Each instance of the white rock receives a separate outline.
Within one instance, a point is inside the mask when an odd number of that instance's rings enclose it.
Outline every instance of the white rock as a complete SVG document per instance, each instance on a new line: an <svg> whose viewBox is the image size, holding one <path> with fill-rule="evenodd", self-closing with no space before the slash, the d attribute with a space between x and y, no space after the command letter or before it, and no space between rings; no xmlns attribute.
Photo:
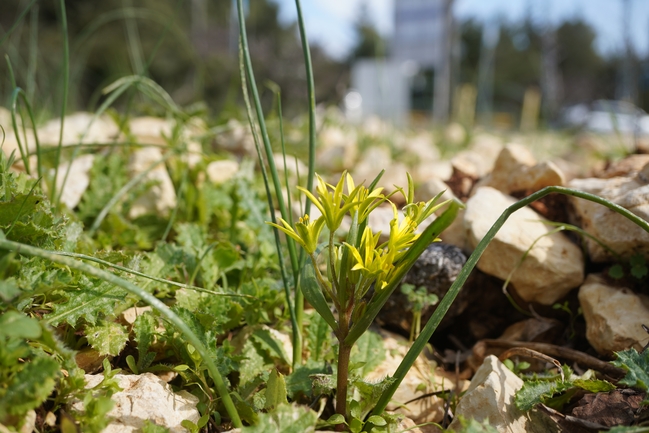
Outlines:
<svg viewBox="0 0 649 433"><path fill-rule="evenodd" d="M208 178L212 183L216 184L220 184L225 182L233 178L239 171L239 162L232 160L221 160L217 161L214 161L208 164L206 168L206 173Z"/></svg>
<svg viewBox="0 0 649 433"><path fill-rule="evenodd" d="M571 197L575 215L583 229L625 258L640 253L649 259L649 234L633 222L602 205L587 200ZM644 174L641 170L637 175L630 177L615 177L608 179L574 179L568 185L569 187L596 195L607 199L627 209L645 220L649 222L649 184L643 178ZM613 257L595 241L585 237L585 241L590 258L596 262L610 261Z"/></svg>
<svg viewBox="0 0 649 433"><path fill-rule="evenodd" d="M358 150L356 133L353 131L347 131L335 126L327 126L320 133L318 137L318 144L316 162L318 169L328 171L339 172L353 167L358 156Z"/></svg>
<svg viewBox="0 0 649 433"><path fill-rule="evenodd" d="M245 125L234 119L230 119L227 123L226 130L215 137L215 141L218 147L230 152L241 154L256 155L254 139L250 130L250 128L246 123Z"/></svg>
<svg viewBox="0 0 649 433"><path fill-rule="evenodd" d="M534 411L527 413L520 410L515 406L514 398L516 393L523 385L523 381L512 372L494 356L487 356L482 365L476 372L466 392L459 402L456 409L456 417L449 427L450 430L461 430L461 423L457 417L461 416L466 419L474 419L480 422L488 419L491 426L501 433L547 433L556 431L553 423Z"/></svg>
<svg viewBox="0 0 649 433"><path fill-rule="evenodd" d="M109 143L119 136L119 129L112 119L106 115L95 118L95 114L84 112L79 112L65 117L62 141L62 146L70 146L79 144L98 143ZM61 119L52 119L37 129L39 144L44 147L58 146L61 130ZM14 148L19 156L17 140L10 119L8 124L3 124L6 134L6 138L3 149L8 156ZM36 151L36 144L32 128L27 128L27 142L25 143L24 136L21 131L20 138L23 148L31 152ZM28 126L32 125L28 121Z"/></svg>
<svg viewBox="0 0 649 433"><path fill-rule="evenodd" d="M453 168L451 162L446 160L442 161L422 162L416 165L411 172L413 179L417 182L422 183L434 178L445 181L450 179L453 173Z"/></svg>
<svg viewBox="0 0 649 433"><path fill-rule="evenodd" d="M172 181L167 171L164 163L160 163L151 170L144 178L142 182L149 182L153 181L155 184L149 188L146 192L135 200L129 211L129 217L133 219L146 214L157 214L165 217L176 205L176 192ZM135 177L146 170L153 164L162 158L162 153L159 147L145 147L134 152L129 163L129 169L131 177Z"/></svg>
<svg viewBox="0 0 649 433"><path fill-rule="evenodd" d="M477 183L474 189L483 186L490 186L497 189L506 194L518 191L530 190L535 191L547 186L562 186L565 181L565 177L559 168L552 162L537 163L531 152L527 147L516 144L509 144L499 154L491 173Z"/></svg>
<svg viewBox="0 0 649 433"><path fill-rule="evenodd" d="M604 279L591 273L586 279L579 291L579 299L586 323L586 336L590 344L601 354L610 354L614 351L621 351L633 347L640 351L647 341L649 337L640 325L644 324L649 325L649 297L637 294L626 288L609 286Z"/></svg>
<svg viewBox="0 0 649 433"><path fill-rule="evenodd" d="M171 139L175 122L169 119L146 116L147 117L142 117L131 119L129 123L130 132L136 139L137 143L144 144L165 145L168 143L168 139Z"/></svg>
<svg viewBox="0 0 649 433"><path fill-rule="evenodd" d="M90 182L89 173L93 165L95 157L93 154L87 154L78 157L71 163L62 164L59 168L57 180L57 190L60 190L69 167L69 173L61 197L61 201L70 209L74 209L79 203Z"/></svg>
<svg viewBox="0 0 649 433"><path fill-rule="evenodd" d="M475 178L480 178L491 172L494 166L496 159L502 148L501 140L494 136L484 134L476 136L471 147L467 150L459 153L450 160L454 168L466 174Z"/></svg>
<svg viewBox="0 0 649 433"><path fill-rule="evenodd" d="M273 159L276 167L279 173L284 172L285 167L290 179L296 179L299 173L300 179L306 179L308 175L308 168L306 164L296 157L291 155L286 155L286 168L284 165L284 155L277 153L273 154Z"/></svg>
<svg viewBox="0 0 649 433"><path fill-rule="evenodd" d="M547 305L551 305L566 295L570 290L579 286L584 278L584 260L581 250L562 233L549 234L553 228L541 222L542 217L530 208L523 208L511 215L484 252L477 266L485 273L505 280L518 264L523 255L532 244L536 242L524 261L511 278L511 283L523 300ZM497 190L489 187L482 187L468 200L464 220L470 246L474 249L504 210L516 201Z"/></svg>
<svg viewBox="0 0 649 433"><path fill-rule="evenodd" d="M440 156L439 149L435 145L433 139L432 134L427 132L421 132L413 136L407 135L398 135L395 139L395 147L399 150L410 154L418 160L427 163L431 163L439 160Z"/></svg>
<svg viewBox="0 0 649 433"><path fill-rule="evenodd" d="M151 373L145 373L141 375L128 375L118 374L114 376L123 390L112 395L112 399L115 403L108 416L114 418L103 433L129 433L139 431L147 420L157 425L166 427L173 433L183 433L187 430L180 425L183 420L189 420L196 424L201 416L196 407L200 399L185 391L174 393L169 385ZM103 380L103 375L86 375L86 389L92 388ZM72 405L74 410L83 411L83 402L77 402Z"/></svg>

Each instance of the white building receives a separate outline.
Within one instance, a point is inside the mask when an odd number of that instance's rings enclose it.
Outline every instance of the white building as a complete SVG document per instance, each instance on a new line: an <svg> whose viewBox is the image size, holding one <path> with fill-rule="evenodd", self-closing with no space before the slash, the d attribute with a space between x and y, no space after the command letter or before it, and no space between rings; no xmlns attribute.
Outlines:
<svg viewBox="0 0 649 433"><path fill-rule="evenodd" d="M450 43L447 39L446 23L450 23L452 0L395 0L394 17L394 32L390 45L389 57L385 59L361 59L352 66L351 83L352 87L362 98L360 117L357 108L353 116L363 118L374 115L391 120L398 124L407 123L413 111L430 115L434 107L436 115L448 111L450 92L448 83L450 79L450 68L449 61Z"/></svg>

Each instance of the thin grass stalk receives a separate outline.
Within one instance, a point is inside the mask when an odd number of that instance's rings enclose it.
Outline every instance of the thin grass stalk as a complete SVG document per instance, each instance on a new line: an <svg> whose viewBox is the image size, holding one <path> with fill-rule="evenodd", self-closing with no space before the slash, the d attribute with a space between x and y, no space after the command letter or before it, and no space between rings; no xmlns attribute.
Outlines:
<svg viewBox="0 0 649 433"><path fill-rule="evenodd" d="M33 101L34 94L36 89L36 81L35 79L38 61L38 22L39 6L37 5L31 10L30 17L29 50L27 75L26 80L26 91L28 100Z"/></svg>
<svg viewBox="0 0 649 433"><path fill-rule="evenodd" d="M32 126L33 135L35 140L37 159L37 174L40 179L42 176L42 172L41 149L36 130L36 123L33 111L25 93L21 88L16 87L12 93L11 108L12 126L21 157L27 173L31 173L29 162L28 151L27 147L28 143L24 120L21 118L25 142L25 146L24 150L21 141L16 118L17 104L18 97L21 96L27 110Z"/></svg>
<svg viewBox="0 0 649 433"><path fill-rule="evenodd" d="M568 188L556 186L550 186L542 189L515 203L506 209L496 221L472 253L456 279L440 302L435 311L393 375L394 382L383 392L373 411L372 415L380 415L384 410L407 373L419 355L426 345L453 302L487 247L510 216L514 212L551 193L558 193L576 197L600 204L627 218L649 233L649 223L626 209L601 197L588 193ZM371 427L369 422L364 431L368 431Z"/></svg>
<svg viewBox="0 0 649 433"><path fill-rule="evenodd" d="M239 11L240 36L242 41L244 64L254 105L265 154L275 191L275 197L279 209L283 219L288 220L288 212L284 200L277 170L274 160L270 141L263 111L251 61L242 6ZM299 270L297 249L294 240L287 238L286 241L292 268L295 275ZM239 5L242 0L237 0ZM296 282L293 283L297 287Z"/></svg>
<svg viewBox="0 0 649 433"><path fill-rule="evenodd" d="M242 90L248 119L251 128L253 139L259 162L270 212L271 220L273 223L277 223L273 207L272 195L265 166L263 162L256 125L254 121L252 110L249 97L246 76L243 64L243 47L240 39L239 49L240 53L240 69ZM291 296L289 284L278 229L273 229L274 238L278 255L279 268L283 284L286 301L286 305L288 310L292 328L293 362L293 366L297 365L296 361L301 358L301 339L294 309L291 303Z"/></svg>
<svg viewBox="0 0 649 433"><path fill-rule="evenodd" d="M222 401L228 415L236 428L242 428L242 423L225 383L216 365L212 359L209 352L198 337L172 310L156 297L130 282L111 273L77 260L59 255L53 252L20 243L6 240L0 235L0 249L11 251L25 255L39 257L101 279L124 289L141 299L148 304L178 329L201 356L215 385L218 394Z"/></svg>
<svg viewBox="0 0 649 433"><path fill-rule="evenodd" d="M195 286L153 276L110 262L91 256L83 254L68 252L58 251L53 253L55 254L90 261L134 275L165 284L181 288L192 290L217 296L221 296L247 298L251 298L253 296L234 293L219 292Z"/></svg>
<svg viewBox="0 0 649 433"><path fill-rule="evenodd" d="M242 0L237 0L237 4L240 34L240 61L242 85L246 102L249 120L254 137L257 133L251 114L247 80L253 96L258 123L275 190L275 195L282 218L287 220L288 216L281 189L281 185L273 157L267 130L252 66L247 38ZM281 250L281 243L278 230L274 228L275 239L286 292L286 299L292 324L293 360L293 365L299 365L301 361L302 346L301 327L296 315L296 306L291 302L288 281L285 277L286 272ZM293 287L295 287L295 299L302 299L300 292L297 288L296 272L299 268L297 251L294 240L287 237L286 242L294 276ZM262 172L267 190L267 198L272 221L276 223L274 212L274 206L268 183L268 179L258 139L254 139Z"/></svg>
<svg viewBox="0 0 649 433"><path fill-rule="evenodd" d="M60 200L62 196L63 188L57 198L56 187L63 141L64 128L69 88L69 47L68 32L67 15L65 5L65 0L59 0L61 16L61 30L63 38L63 82L61 106L61 115L59 139L55 160L54 176L52 186L51 202L58 208L60 204Z"/></svg>
<svg viewBox="0 0 649 433"><path fill-rule="evenodd" d="M36 3L37 0L32 0L16 19L12 25L9 29L0 39L0 45L1 47L5 40L9 37L22 21L27 13L31 10L32 6Z"/></svg>
<svg viewBox="0 0 649 433"><path fill-rule="evenodd" d="M309 121L309 152L307 182L306 189L312 192L315 175L315 158L316 136L316 108L314 78L310 50L300 0L296 0L297 15L303 53L307 83ZM303 323L304 297L301 290L296 289L295 302L296 315L300 326ZM304 251L300 251L299 265L303 267L305 260ZM307 197L305 205L305 212L307 215L310 211L311 202Z"/></svg>
<svg viewBox="0 0 649 433"><path fill-rule="evenodd" d="M95 219L87 234L92 237L95 233L112 207L132 188L144 179L154 168L163 163L171 157L174 153L169 153L160 159L154 162L145 170L136 176L127 183L116 193L111 198L108 202L102 209Z"/></svg>

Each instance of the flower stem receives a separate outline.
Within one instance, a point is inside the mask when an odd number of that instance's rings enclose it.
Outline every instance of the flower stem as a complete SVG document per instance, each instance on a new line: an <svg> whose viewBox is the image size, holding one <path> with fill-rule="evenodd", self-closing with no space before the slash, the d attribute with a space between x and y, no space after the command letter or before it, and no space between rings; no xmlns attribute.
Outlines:
<svg viewBox="0 0 649 433"><path fill-rule="evenodd" d="M345 339L341 339L339 347L337 369L338 367L337 376L336 399L336 413L344 416L346 421L349 421L347 415L347 396L348 386L349 364L352 345L348 345L342 342ZM344 424L340 424L336 427L344 428Z"/></svg>

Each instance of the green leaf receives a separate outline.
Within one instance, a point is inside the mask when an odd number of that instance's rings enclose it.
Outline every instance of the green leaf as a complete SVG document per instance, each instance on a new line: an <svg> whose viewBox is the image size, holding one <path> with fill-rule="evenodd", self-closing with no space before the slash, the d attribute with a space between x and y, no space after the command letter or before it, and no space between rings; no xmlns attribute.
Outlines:
<svg viewBox="0 0 649 433"><path fill-rule="evenodd" d="M485 419L481 423L474 419L467 420L460 416L460 422L462 429L457 433L496 433L499 431L489 424L489 420Z"/></svg>
<svg viewBox="0 0 649 433"><path fill-rule="evenodd" d="M133 300L127 297L127 291L102 280L88 278L86 275L80 275L74 288L60 292L68 300L53 305L53 312L43 317L50 325L55 326L64 321L75 327L78 320L82 318L92 325L96 324L98 320L104 317L114 315L115 311L133 304Z"/></svg>
<svg viewBox="0 0 649 433"><path fill-rule="evenodd" d="M110 355L115 356L119 354L125 346L128 340L128 333L123 326L115 322L103 322L99 325L86 328L85 333L89 343L92 347L94 349L98 351L100 355Z"/></svg>
<svg viewBox="0 0 649 433"><path fill-rule="evenodd" d="M617 360L611 362L616 366L622 368L627 371L626 375L619 383L646 391L648 390L649 380L649 351L645 351L642 353L638 353L634 348L620 352L616 352Z"/></svg>
<svg viewBox="0 0 649 433"><path fill-rule="evenodd" d="M528 411L533 408L536 404L545 402L558 394L563 392L573 386L570 382L535 380L531 380L524 383L523 387L516 393L515 399L515 403L518 409L525 411Z"/></svg>
<svg viewBox="0 0 649 433"><path fill-rule="evenodd" d="M264 327L255 330L250 336L259 346L263 350L270 356L273 358L283 362L288 367L290 363L282 342L274 335L270 328Z"/></svg>
<svg viewBox="0 0 649 433"><path fill-rule="evenodd" d="M330 328L321 315L313 313L309 315L309 323L306 328L308 338L304 339L311 353L310 359L317 361L325 361L327 355L331 356L332 354L331 348L334 339Z"/></svg>
<svg viewBox="0 0 649 433"><path fill-rule="evenodd" d="M0 316L0 337L4 336L6 337L13 338L36 339L40 337L42 333L42 329L38 321L15 311L9 311Z"/></svg>
<svg viewBox="0 0 649 433"><path fill-rule="evenodd" d="M648 267L644 264L640 265L636 265L632 266L631 271L630 271L633 276L638 279L640 279L647 275L648 271L647 268Z"/></svg>
<svg viewBox="0 0 649 433"><path fill-rule="evenodd" d="M385 360L385 350L381 336L377 332L369 331L362 335L358 340L355 346L352 350L350 361L355 364L363 363L360 373L362 378L372 371Z"/></svg>
<svg viewBox="0 0 649 433"><path fill-rule="evenodd" d="M595 379L585 380L581 379L577 379L572 382L575 386L593 393L604 392L608 392L617 388L608 381Z"/></svg>
<svg viewBox="0 0 649 433"><path fill-rule="evenodd" d="M311 262L309 265L305 264L302 269L300 280L301 284L301 289L305 298L324 319L334 332L338 329L338 325L322 292L317 282L314 269L315 264Z"/></svg>
<svg viewBox="0 0 649 433"><path fill-rule="evenodd" d="M268 380L265 394L266 400L264 409L271 410L283 404L287 404L287 393L285 380L283 375L275 369L270 373Z"/></svg>
<svg viewBox="0 0 649 433"><path fill-rule="evenodd" d="M312 380L311 376L315 374L321 374L326 373L326 367L324 363L316 363L310 358L305 365L298 365L291 374L286 377L286 384L288 396L293 400L297 400L299 398L298 394L303 394L309 397L312 395Z"/></svg>
<svg viewBox="0 0 649 433"><path fill-rule="evenodd" d="M620 279L624 277L624 272L623 267L619 264L615 264L610 268L608 273L610 277L616 279Z"/></svg>
<svg viewBox="0 0 649 433"><path fill-rule="evenodd" d="M148 351L154 339L156 320L151 314L145 313L138 316L134 322L133 331L135 335L135 340L137 344L138 355L137 370L142 371L149 367L153 360Z"/></svg>
<svg viewBox="0 0 649 433"><path fill-rule="evenodd" d="M54 389L55 383L55 379L60 375L60 365L53 359L49 357L41 356L27 363L24 368L14 375L12 379L4 386L0 388L0 422L4 422L7 415L22 416L28 411L41 405Z"/></svg>
<svg viewBox="0 0 649 433"><path fill-rule="evenodd" d="M387 424L386 420L382 417L381 416L373 415L374 416L370 416L367 420L367 422L371 423L375 426L383 426L387 425Z"/></svg>
<svg viewBox="0 0 649 433"><path fill-rule="evenodd" d="M608 430L608 433L649 433L649 426L615 426Z"/></svg>
<svg viewBox="0 0 649 433"><path fill-rule="evenodd" d="M341 424L345 422L345 419L343 415L339 414L334 414L326 420L327 425L328 424L333 425Z"/></svg>
<svg viewBox="0 0 649 433"><path fill-rule="evenodd" d="M259 414L259 421L255 426L242 427L241 433L310 433L315 432L315 428L318 417L317 413L307 407L294 405L282 405L272 412Z"/></svg>

